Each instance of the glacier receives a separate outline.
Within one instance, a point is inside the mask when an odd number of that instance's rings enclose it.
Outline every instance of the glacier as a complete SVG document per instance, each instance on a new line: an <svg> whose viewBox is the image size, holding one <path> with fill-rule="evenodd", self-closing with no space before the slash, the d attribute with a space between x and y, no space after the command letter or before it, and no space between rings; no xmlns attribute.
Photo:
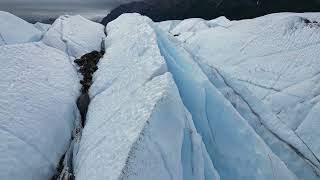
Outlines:
<svg viewBox="0 0 320 180"><path fill-rule="evenodd" d="M0 58L4 64L1 68L3 82L0 86L0 138L2 143L0 147L0 176L11 180L28 179L49 179L56 171L60 158L66 152L64 166L72 170L77 180L114 179L142 180L146 179L165 180L251 180L262 179L320 180L319 116L319 63L320 17L319 13L279 13L252 19L232 21L222 17L208 21L195 18L154 23L147 17L136 14L125 14L110 23L105 27L79 16L62 16L55 21L53 25L38 23L34 25L24 22L20 26L30 27L40 34L39 38L20 41L1 32L9 31L6 27L0 30L0 34L8 39L5 44L0 42ZM87 114L85 128L79 125L79 113L75 104L80 88L79 82L81 78L72 62L75 58L94 50L105 50L105 54L98 64L99 69L94 73L93 80L89 93L91 101ZM24 32L18 31L16 37L25 37ZM11 45L7 44L8 40L15 42ZM8 14L0 14L0 19Z"/></svg>
<svg viewBox="0 0 320 180"><path fill-rule="evenodd" d="M34 24L34 28L35 27L42 32L46 32L50 29L51 25L52 24L47 24L38 22Z"/></svg>
<svg viewBox="0 0 320 180"><path fill-rule="evenodd" d="M75 101L79 93L78 91L79 87L77 74L66 54L54 48L49 47L40 42L30 43L12 45L0 46L0 61L4 63L0 68L2 80L0 86L0 146L0 175L2 179L10 179L15 180L22 179L39 180L48 179L52 176L61 157L67 149L69 145L74 125L74 122L77 117L78 111L75 104Z"/></svg>
<svg viewBox="0 0 320 180"><path fill-rule="evenodd" d="M0 12L0 46L4 45L17 44L31 42L39 41L42 37L43 33L36 28L31 24L18 17L15 16L7 12L1 11Z"/></svg>
<svg viewBox="0 0 320 180"><path fill-rule="evenodd" d="M11 31L15 34L2 34L7 39L6 44L0 46L0 59L3 64L1 67L0 102L0 137L1 141L0 150L0 176L5 179L18 180L23 179L38 180L49 179L56 173L56 169L63 154L72 151L73 146L78 139L75 130L79 127L80 116L76 104L76 100L80 93L80 86L79 82L80 78L75 67L71 62L74 58L74 54L69 55L54 44L50 47L48 41L52 37L44 34L45 39L27 39L33 42L29 42L17 38L22 37L26 37L35 35L28 28L42 35L46 30L40 31L32 25L5 12L4 15L0 15L0 19L13 16L13 21L7 21L19 29L24 29L27 31ZM87 28L97 30L90 33L70 34L69 31L60 32L59 35L63 36L67 33L68 37L72 39L72 44L80 44L89 39L92 44L84 45L85 49L73 46L73 49L84 52L91 50L100 50L102 38L104 37L104 29L100 25L92 22L92 24L87 24ZM83 21L83 17L74 16L64 18L75 27L79 27ZM0 27L6 29L2 32L9 32L10 26L2 26ZM42 24L38 24L34 26L52 28ZM77 35L81 37L77 39L70 35ZM14 42L15 44L8 45L7 42ZM61 40L58 35L56 40ZM76 139L71 143L72 138ZM18 23L14 22L18 19Z"/></svg>
<svg viewBox="0 0 320 180"><path fill-rule="evenodd" d="M181 96L186 106L191 113L197 128L203 138L212 160L218 171L222 179L268 179L272 177L276 178L295 179L295 176L290 172L282 161L276 157L268 147L243 119L233 108L229 102L225 100L221 93L214 87L198 65L193 60L187 52L177 44L165 37L163 33L159 33L159 44L163 55L166 59L180 91ZM191 98L195 94L199 95ZM256 144L251 147L250 144Z"/></svg>
<svg viewBox="0 0 320 180"><path fill-rule="evenodd" d="M265 140L277 155L281 157L292 170L306 179L317 179L319 172L319 160L317 152L313 150L317 140L307 141L301 137L297 130L313 107L319 102L318 97L319 93L317 80L319 71L316 67L319 62L317 58L318 54L319 26L319 15L315 13L296 14L290 13L283 13L269 15L254 19L238 21L218 20L206 21L199 19L190 23L189 27L197 26L197 24L205 22L208 27L204 29L180 28L187 25L182 22L174 24L169 30L166 25L162 30L175 34L180 34L177 38L184 46L197 62L204 65L204 70L214 82L217 76L224 77L225 85L220 87L227 97L251 125ZM309 133L309 138L317 132L306 129ZM270 140L270 136L278 137ZM310 164L312 168L304 168ZM294 151L288 146L292 146ZM288 150L283 151L283 147ZM165 23L170 24L170 21Z"/></svg>
<svg viewBox="0 0 320 180"><path fill-rule="evenodd" d="M98 23L93 22L84 18L79 15L72 16L66 15L58 18L44 35L41 41L49 46L54 47L66 53L72 57L79 57L94 50L101 50L101 43L105 36L104 31L104 26Z"/></svg>
<svg viewBox="0 0 320 180"><path fill-rule="evenodd" d="M177 89L171 76L167 71L166 64L159 51L154 30L147 23L151 23L150 19L143 17L124 16L122 20L110 23L107 30L108 34L106 41L107 52L104 58L100 61L99 70L95 73L94 82L90 91L92 101L89 107L87 122L82 134L79 150L75 158L75 174L78 179L180 179L220 179L214 168L200 137L195 129L189 113L185 108L181 100Z"/></svg>

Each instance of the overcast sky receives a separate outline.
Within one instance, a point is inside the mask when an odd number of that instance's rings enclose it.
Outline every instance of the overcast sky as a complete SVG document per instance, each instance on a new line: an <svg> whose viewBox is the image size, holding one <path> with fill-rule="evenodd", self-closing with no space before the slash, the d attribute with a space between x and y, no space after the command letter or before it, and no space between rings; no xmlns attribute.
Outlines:
<svg viewBox="0 0 320 180"><path fill-rule="evenodd" d="M0 3L3 2L10 2L12 3L17 2L22 3L20 2L27 3L34 3L43 2L56 3L61 2L59 3L64 2L66 3L71 2L86 2L90 3L97 2L127 2L131 0L1 0Z"/></svg>
<svg viewBox="0 0 320 180"><path fill-rule="evenodd" d="M52 17L56 17L60 15L67 14L79 14L92 19L97 19L102 18L108 14L112 9L121 4L127 3L133 1L137 0L0 0L0 10L7 11L25 19L29 21L41 21L44 19L48 19Z"/></svg>
<svg viewBox="0 0 320 180"><path fill-rule="evenodd" d="M116 3L115 4L127 3L135 0L0 0L0 4L3 3L25 3L29 4L38 3L48 3L52 4L61 3L84 3L88 4L92 3L107 4L109 3L112 4Z"/></svg>

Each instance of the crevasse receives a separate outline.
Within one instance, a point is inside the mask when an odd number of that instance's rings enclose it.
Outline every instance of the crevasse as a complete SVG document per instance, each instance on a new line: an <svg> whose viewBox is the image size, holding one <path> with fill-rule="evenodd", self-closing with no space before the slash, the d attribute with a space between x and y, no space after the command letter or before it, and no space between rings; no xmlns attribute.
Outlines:
<svg viewBox="0 0 320 180"><path fill-rule="evenodd" d="M175 41L159 29L155 28L161 53L164 57L167 63L169 71L172 73L179 90L182 99L185 105L192 115L193 120L198 131L201 135L203 139L212 161L219 174L222 179L270 179L270 177L276 178L295 179L295 176L286 166L271 150L215 87L208 79L199 66L195 63L190 55Z"/></svg>

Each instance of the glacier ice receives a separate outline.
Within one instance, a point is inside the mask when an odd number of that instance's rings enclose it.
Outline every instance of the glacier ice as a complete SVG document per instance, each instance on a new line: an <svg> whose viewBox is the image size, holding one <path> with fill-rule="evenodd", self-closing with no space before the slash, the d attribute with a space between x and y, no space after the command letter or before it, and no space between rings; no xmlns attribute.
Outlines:
<svg viewBox="0 0 320 180"><path fill-rule="evenodd" d="M231 26L232 26L232 22L224 16L219 17L218 18L205 22L209 25L208 26L212 28L213 27L223 27L227 28Z"/></svg>
<svg viewBox="0 0 320 180"><path fill-rule="evenodd" d="M57 19L52 25L50 29L44 34L42 41L49 46L56 48L65 52L70 56L75 57L79 57L94 50L101 51L101 43L105 36L104 31L104 26L98 23L96 23L86 19L79 15L71 16L65 15L67 16L62 16Z"/></svg>
<svg viewBox="0 0 320 180"><path fill-rule="evenodd" d="M216 69L200 63L204 71L210 80L231 103L243 118L246 119L256 132L265 141L275 154L279 156L286 164L289 169L293 171L296 175L302 179L318 179L317 170L317 166L311 165L310 160L313 160L317 165L317 160L312 156L312 152L308 150L308 147L304 145L303 141L300 140L298 136L283 124L272 112L270 108L262 103L258 98L254 97L250 91L245 87L237 82L236 80L232 79L227 75ZM302 155L303 153L306 157Z"/></svg>
<svg viewBox="0 0 320 180"><path fill-rule="evenodd" d="M160 49L168 64L169 70L173 75L177 84L182 100L192 115L196 127L203 138L205 144L213 163L222 179L270 179L270 177L282 179L295 179L295 176L286 166L269 148L264 142L253 130L216 88L210 82L199 66L195 63L190 55L176 42L170 39L162 32L158 30L158 37ZM199 96L194 96L195 93Z"/></svg>
<svg viewBox="0 0 320 180"><path fill-rule="evenodd" d="M77 113L75 102L78 95L78 78L75 70L65 54L40 42L35 43L28 43L16 45L8 45L0 47L0 61L4 62L0 68L1 73L0 96L0 171L0 177L4 179L17 180L26 179L31 180L38 180L49 179L55 173L55 169L61 157L68 147Z"/></svg>
<svg viewBox="0 0 320 180"><path fill-rule="evenodd" d="M45 32L49 30L51 26L51 24L47 24L38 22L34 24L34 28L35 27L42 32Z"/></svg>
<svg viewBox="0 0 320 180"><path fill-rule="evenodd" d="M184 180L285 179L318 180L320 163L319 128L319 51L319 13L300 14L280 13L249 20L231 21L223 17L208 21L196 18L179 21L152 22L149 18L136 14L124 14L106 26L107 38L103 26L79 16L60 16L52 26L39 23L31 26L44 37L42 42L25 43L28 41L15 42L13 46L0 39L0 59L6 62L1 68L3 83L0 84L0 139L2 143L0 147L0 176L6 179L49 179L55 171L58 161L66 151L66 162L79 180L114 179L142 180L146 179L165 180ZM70 60L93 50L99 50L105 46L106 53L100 61L89 92L91 99L84 129L70 142L74 127L79 125L79 114L74 102L79 94L79 78Z"/></svg>
<svg viewBox="0 0 320 180"><path fill-rule="evenodd" d="M40 31L31 24L7 12L1 11L0 12L0 45L15 44L23 43L40 41L42 37L42 32Z"/></svg>
<svg viewBox="0 0 320 180"><path fill-rule="evenodd" d="M297 130L297 133L306 144L307 144L317 157L319 160L320 158L320 145L319 138L318 138L320 134L319 135L320 120L319 122L320 112L320 103L317 103L312 109L303 122L299 127Z"/></svg>
<svg viewBox="0 0 320 180"><path fill-rule="evenodd" d="M182 33L183 32L197 31L202 29L206 29L209 27L203 19L195 18L190 18L192 19L187 19L183 21L182 21L178 24L172 29L171 28L170 33L175 34L173 35L178 35Z"/></svg>
<svg viewBox="0 0 320 180"><path fill-rule="evenodd" d="M108 177L108 179L114 179L119 177L123 179L148 179L153 178L170 179L212 179L212 177L226 179L267 179L274 178L297 179L296 176L283 160L288 160L283 157L279 158L276 149L269 143L278 140L276 136L266 135L262 137L263 133L258 132L246 118L251 117L243 115L245 111L240 111L231 104L230 99L224 97L217 81L209 78L209 74L195 60L193 56L148 19L134 14L121 16L107 26L106 55L100 63L100 68L95 75L91 93L93 100L89 108L87 125L84 130L79 151L75 159L76 173L81 178L85 179L91 177L95 178ZM185 129L185 125L178 128L183 134L184 138L179 140L174 147L181 150L180 158L174 161L168 161L167 156L168 147L164 144L172 143L168 139L176 139L176 136L166 139L163 144L159 144L160 139L150 134L157 133L159 126L152 127L153 122L165 121L172 112L165 107L175 108L170 103L165 106L157 105L158 110L151 111L145 111L146 105L139 104L149 99L158 104L152 97L162 92L158 90L143 90L153 83L161 85L158 81L168 75L167 71L171 72L175 83L168 81L179 90L179 96L175 95L174 101L182 101L185 108L185 113L193 127L191 131L200 133L194 137L188 138L189 130ZM296 153L292 146L276 146L279 151ZM131 120L144 112L151 113L150 118ZM165 163L157 166L158 171L149 169L154 168L154 163L160 161ZM172 166L177 160L182 165L173 167L181 170L172 171ZM166 25L166 29L172 29L171 23L157 23L157 25ZM193 165L195 156L202 160L201 164ZM158 155L151 155L146 152L158 152L159 148L163 152ZM303 171L312 169L301 163L307 167L301 171L302 177L308 177ZM195 142L200 142L197 147L187 148ZM160 148L150 144L155 140ZM210 166L210 171L201 168L204 163L206 168ZM159 137L163 138L167 134L159 133ZM141 95L142 92L153 95L149 98L149 95ZM151 117L162 117L161 121ZM147 141L144 136L151 136ZM116 146L116 153L111 150ZM126 137L117 139L118 135ZM241 106L243 100L236 106ZM168 123L160 124L166 127ZM115 136L113 129L117 129ZM141 125L137 122L141 119ZM171 127L167 127L169 133ZM187 115L190 110L191 116ZM268 142L266 138L272 139ZM103 152L110 152L110 155ZM131 131L131 127L136 129ZM183 110L174 110L179 112ZM158 111L162 112L157 115Z"/></svg>
<svg viewBox="0 0 320 180"><path fill-rule="evenodd" d="M229 87L222 85L220 89L238 111L281 159L302 179L319 179L319 159L316 154L312 141L316 142L316 132L308 128L303 131L308 132L308 137L301 137L297 129L306 120L311 119L307 117L311 110L319 101L318 72L319 42L320 36L318 22L320 17L318 13L295 14L291 13L274 14L254 19L228 22L229 26L212 26L206 29L182 32L177 38L199 64L203 65L207 75L217 70L222 74ZM221 86L217 81L216 77L211 81L217 85ZM217 19L206 22L221 21ZM187 34L191 34L188 38L184 38ZM309 21L314 23L306 23Z"/></svg>
<svg viewBox="0 0 320 180"><path fill-rule="evenodd" d="M106 40L106 53L99 65L99 70L95 73L94 82L90 91L92 101L89 108L86 127L84 128L78 152L75 157L75 172L78 179L157 179L161 180L168 179L185 179L214 180L220 178L212 164L201 138L194 127L191 117L181 101L178 91L171 76L167 71L165 62L159 51L154 30L148 23L152 23L148 18L136 15L126 15L108 25L108 36Z"/></svg>

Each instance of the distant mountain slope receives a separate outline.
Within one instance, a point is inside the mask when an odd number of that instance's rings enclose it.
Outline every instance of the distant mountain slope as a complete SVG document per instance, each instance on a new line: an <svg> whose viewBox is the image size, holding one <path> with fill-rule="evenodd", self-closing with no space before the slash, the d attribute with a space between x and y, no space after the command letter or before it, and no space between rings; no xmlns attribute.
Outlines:
<svg viewBox="0 0 320 180"><path fill-rule="evenodd" d="M115 19L120 15L124 13L131 13L136 12L149 17L155 21L160 21L172 19L182 19L194 17L197 17L205 19L212 19L221 16L225 16L231 19L237 19L251 18L277 12L315 12L320 11L320 0L310 0L306 1L302 0L237 0L239 1L231 0L204 0L200 1L194 0L176 0L172 1L150 0L149 1L135 2L121 5L113 10L112 10L110 14L103 19L102 23L105 24Z"/></svg>

